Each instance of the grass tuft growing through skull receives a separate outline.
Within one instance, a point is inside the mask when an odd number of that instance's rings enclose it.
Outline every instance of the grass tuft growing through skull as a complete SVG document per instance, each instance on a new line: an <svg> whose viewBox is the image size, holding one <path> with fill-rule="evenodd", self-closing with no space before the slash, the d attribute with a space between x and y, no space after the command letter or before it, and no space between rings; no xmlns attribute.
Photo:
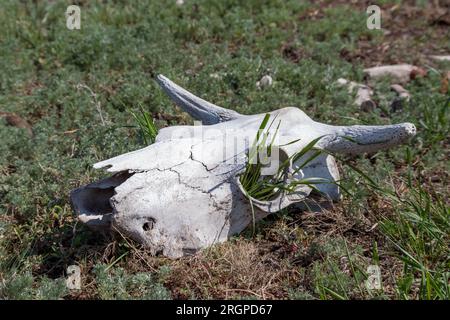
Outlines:
<svg viewBox="0 0 450 320"><path fill-rule="evenodd" d="M244 173L240 177L240 181L248 196L263 201L267 201L273 199L277 194L283 190L287 193L294 192L297 185L307 185L317 191L316 184L323 183L333 183L326 179L313 177L293 180L290 178L301 170L309 163L318 157L323 151L316 148L315 145L323 136L314 139L298 152L280 162L276 173L272 175L263 175L262 170L272 155L272 152L275 148L274 143L281 121L279 121L274 134L268 144L270 130L276 119L276 115L267 128L271 114L266 114L260 126L255 139L247 154L247 162ZM312 154L293 171L289 172L290 164L298 160L308 153ZM298 142L301 139L297 139L286 144L278 146L281 147Z"/></svg>
<svg viewBox="0 0 450 320"><path fill-rule="evenodd" d="M258 130L255 138L247 153L247 161L244 172L240 175L239 179L245 193L251 204L253 225L253 232L255 229L255 214L252 199L263 201L269 201L275 198L280 192L293 193L299 185L306 185L319 192L315 184L326 183L337 183L327 179L316 177L312 177L297 179L291 179L309 163L321 155L323 151L315 147L317 143L323 136L318 137L310 142L298 152L278 162L276 173L271 175L264 175L263 170L267 165L267 163L271 163L272 152L278 148L298 142L300 139L294 140L284 145L276 146L274 144L281 122L279 120L274 133L270 138L270 130L275 123L276 115L269 125L270 114L266 114ZM290 165L308 154L312 154L292 171L290 169Z"/></svg>

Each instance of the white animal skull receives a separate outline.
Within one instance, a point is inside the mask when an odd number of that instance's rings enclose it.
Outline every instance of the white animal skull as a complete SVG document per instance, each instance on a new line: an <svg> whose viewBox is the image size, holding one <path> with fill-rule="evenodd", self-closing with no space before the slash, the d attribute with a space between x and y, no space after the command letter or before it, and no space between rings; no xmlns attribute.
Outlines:
<svg viewBox="0 0 450 320"><path fill-rule="evenodd" d="M244 230L253 220L252 207L241 186L238 177L246 165L248 148L256 135L265 114L243 115L214 105L195 96L159 74L157 81L171 98L194 118L201 120L205 126L175 126L161 129L153 145L95 164L94 168L106 168L115 175L106 179L72 190L71 201L80 220L92 227L103 229L115 229L141 243L154 254L161 253L168 257L175 258L226 240L231 236ZM381 126L333 126L315 122L299 109L290 107L271 112L271 116L280 121L277 144L281 161L293 155L314 139L323 136L316 146L332 153L349 153L356 154L376 151L400 144L415 134L415 126L410 123ZM253 198L255 221L292 204L305 207L314 203L310 196L312 189L307 186L301 186L293 193L280 192L277 198L270 201L259 201ZM324 178L331 181L339 180L339 174L334 158L325 152L289 179L305 177ZM339 186L331 183L316 185L325 200L340 200ZM291 172L303 161L299 160L289 165Z"/></svg>

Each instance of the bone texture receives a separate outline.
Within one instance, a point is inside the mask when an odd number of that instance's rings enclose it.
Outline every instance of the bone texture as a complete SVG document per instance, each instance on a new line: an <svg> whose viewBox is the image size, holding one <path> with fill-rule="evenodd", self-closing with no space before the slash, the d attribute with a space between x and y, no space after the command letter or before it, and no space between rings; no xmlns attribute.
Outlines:
<svg viewBox="0 0 450 320"><path fill-rule="evenodd" d="M307 155L290 164L288 179L321 178L331 183L317 184L320 201L316 201L317 196L310 186L300 186L290 194L280 191L274 199L263 201L248 198L239 181L239 176L245 168L247 151L254 139L265 114L244 115L216 106L197 97L160 75L157 80L173 101L195 118L203 121L208 126L177 126L161 129L154 144L139 150L124 154L95 164L93 168L103 168L112 173L112 177L80 187L72 191L71 196L73 207L80 220L93 228L105 230L116 230L142 244L153 254L160 254L172 258L194 253L199 250L224 241L244 230L248 225L284 208L291 206L310 208L313 203L320 209L321 204L339 200L341 196L339 188L335 182L340 179L335 159L330 154L324 153L299 170L295 171L306 159ZM358 154L386 149L405 142L415 134L415 126L409 123L380 126L336 126L315 122L298 108L289 107L270 112L271 118L280 124L276 142L280 157L277 161L291 157L314 139L321 137L316 147L335 153ZM274 135L275 125L270 131Z"/></svg>

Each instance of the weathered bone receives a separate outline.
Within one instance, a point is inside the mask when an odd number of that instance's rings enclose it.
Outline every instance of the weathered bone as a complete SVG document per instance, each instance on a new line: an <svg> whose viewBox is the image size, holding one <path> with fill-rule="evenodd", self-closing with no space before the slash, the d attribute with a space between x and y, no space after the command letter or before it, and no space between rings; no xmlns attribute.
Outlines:
<svg viewBox="0 0 450 320"><path fill-rule="evenodd" d="M107 179L78 188L70 193L73 206L81 221L94 228L105 229L115 229L141 243L154 254L160 253L173 258L192 253L215 243L226 241L229 237L244 230L254 220L258 220L289 205L297 205L304 208L313 205L322 205L324 201L315 201L311 187L301 186L291 193L280 192L272 201L249 200L239 181L239 176L244 170L247 160L246 154L257 132L265 114L247 116L216 106L197 97L160 75L158 81L171 98L183 109L210 126L177 126L161 129L155 143L145 148L97 163L94 168L106 168L115 175ZM415 126L409 123L383 126L334 126L315 122L298 108L288 107L271 112L271 118L281 122L277 136L280 160L291 157L314 139L321 137L316 147L335 153L357 154L385 149L402 143L415 134ZM290 165L288 179L294 180L304 178L323 178L331 183L317 185L323 200L340 200L340 192L336 183L340 178L335 160L331 155L324 153L295 174L295 170L304 162L308 154Z"/></svg>
<svg viewBox="0 0 450 320"><path fill-rule="evenodd" d="M204 100L192 94L174 83L162 75L158 75L157 80L160 85L173 101L193 117L200 120L206 125L213 124L238 118L241 115L234 111L222 108Z"/></svg>

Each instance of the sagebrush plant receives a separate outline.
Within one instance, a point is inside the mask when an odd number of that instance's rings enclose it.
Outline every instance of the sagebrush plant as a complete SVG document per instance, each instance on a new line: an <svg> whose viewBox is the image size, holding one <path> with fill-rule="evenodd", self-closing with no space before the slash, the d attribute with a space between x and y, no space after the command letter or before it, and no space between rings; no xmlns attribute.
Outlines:
<svg viewBox="0 0 450 320"><path fill-rule="evenodd" d="M29 271L18 275L13 275L8 279L4 279L0 285L0 300L6 299L11 300L29 300L33 299L42 300L55 300L63 298L68 293L68 289L66 287L65 279L51 279L44 277L38 281L37 281Z"/></svg>

